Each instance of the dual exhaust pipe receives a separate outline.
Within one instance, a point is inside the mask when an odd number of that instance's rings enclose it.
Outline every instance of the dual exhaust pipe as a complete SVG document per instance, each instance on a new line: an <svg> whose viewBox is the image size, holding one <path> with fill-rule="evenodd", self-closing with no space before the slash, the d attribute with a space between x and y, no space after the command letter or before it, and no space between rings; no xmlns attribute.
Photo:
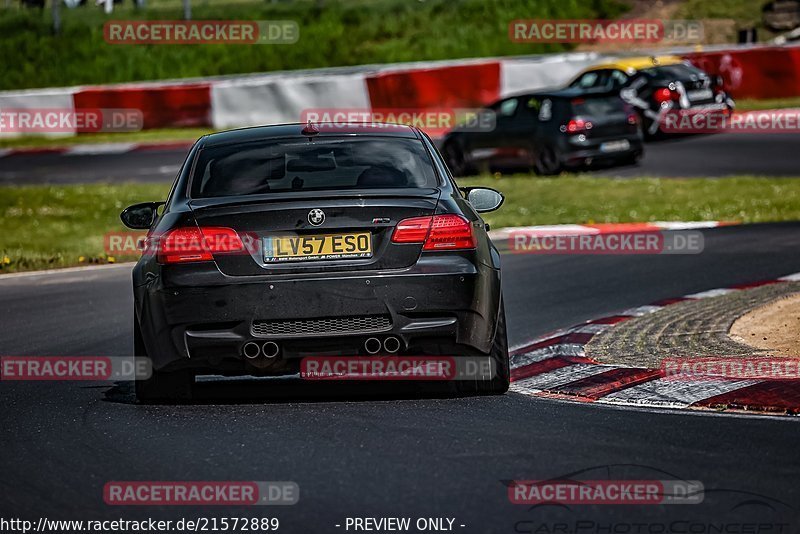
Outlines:
<svg viewBox="0 0 800 534"><path fill-rule="evenodd" d="M380 352L382 348L385 352L393 354L399 351L401 344L400 340L394 336L388 336L382 341L375 337L371 337L366 340L364 344L364 350L369 354L375 354Z"/></svg>
<svg viewBox="0 0 800 534"><path fill-rule="evenodd" d="M261 344L252 341L247 343L243 346L242 353L247 359L254 360L263 355L265 357L269 359L275 358L280 353L280 348L278 344L272 341L268 341Z"/></svg>
<svg viewBox="0 0 800 534"><path fill-rule="evenodd" d="M272 341L267 341L260 344L251 340L243 345L242 353L248 360L255 360L261 356L271 360L280 354L280 348L278 344ZM391 354L397 353L401 347L401 342L396 336L388 336L382 341L375 337L368 338L364 343L364 350L369 354L376 354L382 350Z"/></svg>

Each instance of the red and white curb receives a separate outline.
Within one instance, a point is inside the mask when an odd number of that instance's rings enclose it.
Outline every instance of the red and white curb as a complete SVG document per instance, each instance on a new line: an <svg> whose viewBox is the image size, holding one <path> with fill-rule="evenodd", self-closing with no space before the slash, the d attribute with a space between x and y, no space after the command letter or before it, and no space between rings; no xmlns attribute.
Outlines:
<svg viewBox="0 0 800 534"><path fill-rule="evenodd" d="M167 141L169 142L137 143L92 143L47 147L0 148L0 158L19 155L59 154L65 156L77 156L114 155L144 151L160 151L183 150L188 151L194 143L193 141Z"/></svg>
<svg viewBox="0 0 800 534"><path fill-rule="evenodd" d="M585 356L585 347L594 336L626 320L652 313L675 303L713 297L744 289L771 284L800 280L800 272L776 279L711 290L662 301L623 311L615 315L592 320L572 327L556 331L511 348L511 391L533 396L568 399L606 404L677 408L703 407L708 408L723 407L750 410L795 413L800 412L800 380L741 380L721 378L686 379L665 378L663 370L614 365L600 364Z"/></svg>

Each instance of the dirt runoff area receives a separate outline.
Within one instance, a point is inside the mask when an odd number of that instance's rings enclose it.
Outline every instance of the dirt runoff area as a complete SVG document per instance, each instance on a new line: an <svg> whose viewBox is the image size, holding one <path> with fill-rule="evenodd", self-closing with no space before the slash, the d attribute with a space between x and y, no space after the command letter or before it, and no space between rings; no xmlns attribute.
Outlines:
<svg viewBox="0 0 800 534"><path fill-rule="evenodd" d="M729 335L734 341L760 349L769 351L773 356L794 357L800 357L800 293L794 293L756 308L737 319L732 325Z"/></svg>

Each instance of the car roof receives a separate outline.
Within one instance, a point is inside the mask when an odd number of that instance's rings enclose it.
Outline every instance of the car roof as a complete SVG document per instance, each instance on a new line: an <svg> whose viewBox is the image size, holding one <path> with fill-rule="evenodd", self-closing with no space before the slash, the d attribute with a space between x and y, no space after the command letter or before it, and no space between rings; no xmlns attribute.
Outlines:
<svg viewBox="0 0 800 534"><path fill-rule="evenodd" d="M622 58L610 62L594 65L586 69L585 72L608 69L617 69L627 72L636 71L657 66L672 65L683 63L683 59L677 56L669 55L663 55L661 56L642 56Z"/></svg>
<svg viewBox="0 0 800 534"><path fill-rule="evenodd" d="M301 132L309 125L301 122L290 124L268 125L222 131L206 135L202 139L203 145L207 147L212 146L234 144L281 138L300 138L309 137ZM319 133L313 137L358 136L375 136L405 138L419 138L420 135L415 127L405 125L386 123L339 123L321 122L323 123L313 123Z"/></svg>
<svg viewBox="0 0 800 534"><path fill-rule="evenodd" d="M591 88L567 87L566 88L540 91L520 93L511 95L499 100L495 103L512 98L526 97L527 98L535 97L544 98L561 98L568 99L584 97L593 97L614 96L618 93L612 90Z"/></svg>

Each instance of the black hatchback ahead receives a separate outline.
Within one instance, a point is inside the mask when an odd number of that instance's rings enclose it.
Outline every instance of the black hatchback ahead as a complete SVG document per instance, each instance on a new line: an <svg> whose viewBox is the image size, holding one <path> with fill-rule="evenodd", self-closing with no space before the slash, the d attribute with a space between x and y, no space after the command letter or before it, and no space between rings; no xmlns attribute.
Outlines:
<svg viewBox="0 0 800 534"><path fill-rule="evenodd" d="M527 169L542 175L556 174L563 170L630 164L637 163L643 153L643 140L639 118L632 107L615 94L571 88L556 91L529 93L505 98L488 107L496 115L495 128L490 131L452 131L444 138L441 145L443 154L454 175L465 175L497 169Z"/></svg>
<svg viewBox="0 0 800 534"><path fill-rule="evenodd" d="M272 125L204 135L192 148L165 203L145 203L128 207L120 217L128 227L148 230L147 250L133 271L135 355L151 358L153 376L136 382L136 395L143 400L190 397L195 374L287 375L297 373L303 358L353 357L357 358L446 356L476 358L490 363L494 372L458 382L458 392L503 393L509 386L508 350L500 284L500 260L479 213L499 208L503 195L489 188L458 189L431 140L419 130L405 125Z"/></svg>

